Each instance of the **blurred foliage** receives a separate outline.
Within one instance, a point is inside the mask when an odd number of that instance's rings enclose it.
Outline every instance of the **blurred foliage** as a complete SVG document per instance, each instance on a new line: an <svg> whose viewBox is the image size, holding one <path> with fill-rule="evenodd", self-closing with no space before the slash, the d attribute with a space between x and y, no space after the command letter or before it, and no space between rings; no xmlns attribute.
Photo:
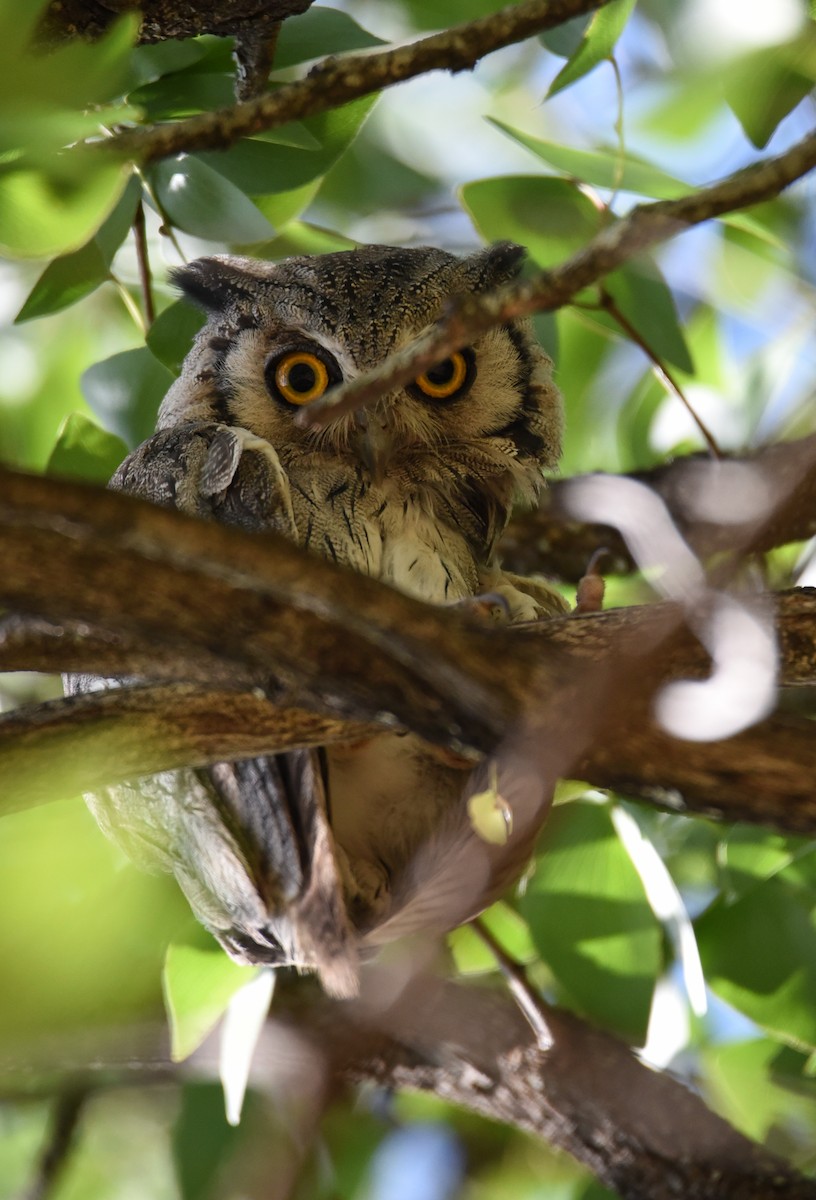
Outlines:
<svg viewBox="0 0 816 1200"><path fill-rule="evenodd" d="M42 5L0 0L0 302L6 324L0 331L0 460L21 468L101 481L146 433L202 318L174 295L166 271L199 254L237 250L272 257L384 240L469 250L479 238L524 241L535 265L556 264L634 202L675 195L793 142L806 129L816 68L816 28L804 2L766 5L764 23L725 3L616 0L596 15L484 60L471 77L431 77L240 142L228 151L182 155L139 172L79 144L119 124L174 119L232 102L231 43L212 37L134 48L135 18L122 17L101 42L32 50L31 34ZM642 834L659 853L678 889L674 913L656 905L647 870L619 835L618 799L576 787L579 798L558 806L528 879L484 918L494 934L550 997L646 1045L649 1059L693 1076L711 1104L746 1132L813 1169L816 1030L816 848L803 840L648 811L635 815ZM665 365L725 450L815 430L813 324L816 227L811 179L774 202L695 230L581 295L572 307L535 323L555 359L568 414L563 472L631 470L705 445L693 418L653 373L653 359ZM160 980L164 958L180 1054L221 1012L242 974L201 940L173 883L140 874L104 841L78 799L62 796L56 781L52 806L4 817L0 854L0 965L0 1053L9 1065L3 1094L21 1096L15 1064L30 1058L47 1077L72 1039L163 1020ZM271 1171L292 1169L294 1127L267 1097L252 1095L240 1130L227 1128L217 1087L192 1083L104 1091L92 1097L56 1200L133 1196L188 1200L249 1195ZM335 1101L303 1163L297 1196L379 1200L404 1159L438 1163L434 1187L400 1195L596 1200L606 1194L575 1166L513 1130L492 1126L428 1096ZM498 0L397 0L389 6L349 0L343 10L316 7L284 24L272 87L324 54L367 48L496 10ZM0 1198L15 1195L30 1176L49 1112L34 1086L29 1100L0 1109ZM669 926L691 918L712 1001L708 1017L692 1017ZM451 965L462 974L491 977L493 962L471 929L450 936ZM777 588L806 577L811 546L770 555L768 575ZM132 225L143 206L156 319L149 330ZM0 680L4 706L41 698L43 682L16 675ZM609 589L616 604L639 598L639 581L619 581ZM662 1004L659 980L674 990L674 1007Z"/></svg>

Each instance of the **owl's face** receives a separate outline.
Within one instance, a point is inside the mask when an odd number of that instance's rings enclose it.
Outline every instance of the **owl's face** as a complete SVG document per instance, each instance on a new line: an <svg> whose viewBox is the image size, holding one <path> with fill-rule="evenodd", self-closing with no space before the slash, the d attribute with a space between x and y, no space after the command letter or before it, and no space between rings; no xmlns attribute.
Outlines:
<svg viewBox="0 0 816 1200"><path fill-rule="evenodd" d="M434 323L449 296L490 289L516 275L524 250L505 242L462 259L433 248L402 249L375 245L322 256L292 258L279 263L224 256L198 260L175 273L175 280L191 300L206 310L209 318L160 410L159 427L199 418L247 428L273 445L284 468L344 464L378 487L397 480L403 486L489 494L505 515L514 498L533 495L541 481L541 469L556 465L561 433L560 397L551 379L551 362L535 342L527 322L515 322L493 330L364 413L340 416L322 432L298 427L294 415L331 388L363 372Z"/></svg>

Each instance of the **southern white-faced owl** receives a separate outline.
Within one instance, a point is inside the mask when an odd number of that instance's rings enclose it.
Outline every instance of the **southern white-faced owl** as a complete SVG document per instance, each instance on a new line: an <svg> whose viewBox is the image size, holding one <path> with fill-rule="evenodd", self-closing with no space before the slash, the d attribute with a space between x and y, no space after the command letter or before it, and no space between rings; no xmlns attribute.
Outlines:
<svg viewBox="0 0 816 1200"><path fill-rule="evenodd" d="M558 596L545 586L504 574L495 562L495 547L514 503L531 501L559 456L562 416L550 365L525 321L494 329L363 413L340 416L319 433L295 423L296 413L329 389L371 367L433 323L449 296L491 289L517 273L523 250L505 242L460 259L438 249L374 247L274 263L227 256L203 259L175 272L175 281L208 318L159 412L157 433L126 459L111 486L185 512L254 530L277 530L307 549L437 605L497 592L510 620L529 620L564 608ZM384 733L364 742L173 773L107 792L91 801L97 818L135 856L173 868L198 917L239 960L316 967L329 991L344 994L354 991L359 950L416 929L446 930L482 910L523 867L531 840L509 854L490 846L462 872L455 864L480 841L468 817L471 772L412 736Z"/></svg>

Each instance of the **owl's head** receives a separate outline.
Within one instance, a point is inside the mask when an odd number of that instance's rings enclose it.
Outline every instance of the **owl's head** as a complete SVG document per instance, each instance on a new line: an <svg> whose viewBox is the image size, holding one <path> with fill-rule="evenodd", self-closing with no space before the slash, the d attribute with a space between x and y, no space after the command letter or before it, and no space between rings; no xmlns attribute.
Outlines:
<svg viewBox="0 0 816 1200"><path fill-rule="evenodd" d="M295 257L278 263L228 256L200 259L174 273L174 279L191 301L206 310L208 319L185 362L182 374L163 402L159 417L160 428L199 418L244 427L273 444L285 469L297 461L343 460L378 484L384 478L407 485L492 498L492 534L503 524L513 500L532 497L542 481L542 469L555 467L560 449L562 422L560 397L551 377L552 363L537 344L527 321L511 322L484 335L363 414L341 416L322 431L300 428L293 418L303 406L375 364L433 324L450 296L489 290L517 275L525 252L521 247L502 242L461 259L430 246L406 249L375 245L321 256Z"/></svg>

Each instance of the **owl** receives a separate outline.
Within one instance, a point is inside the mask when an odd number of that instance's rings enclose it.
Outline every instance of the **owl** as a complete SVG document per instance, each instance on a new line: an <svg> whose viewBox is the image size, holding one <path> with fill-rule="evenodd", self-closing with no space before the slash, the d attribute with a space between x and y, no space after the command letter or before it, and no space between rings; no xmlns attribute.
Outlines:
<svg viewBox="0 0 816 1200"><path fill-rule="evenodd" d="M175 272L175 283L208 317L159 411L156 433L128 457L110 486L189 514L258 532L274 529L306 549L435 605L485 606L514 622L562 611L563 603L550 587L501 572L494 550L514 504L532 502L559 453L563 413L550 362L524 320L493 329L365 411L341 416L318 432L295 420L304 407L374 365L434 323L449 297L492 289L519 273L524 249L502 242L460 259L439 249L378 246L272 263L227 255L201 259ZM98 821L135 859L173 869L197 916L238 961L314 969L331 994L354 993L360 955L407 932L448 930L483 909L522 870L530 851L530 828L522 845L489 846L474 828L467 801L486 776L410 734L386 732L362 741L159 775L90 798Z"/></svg>

